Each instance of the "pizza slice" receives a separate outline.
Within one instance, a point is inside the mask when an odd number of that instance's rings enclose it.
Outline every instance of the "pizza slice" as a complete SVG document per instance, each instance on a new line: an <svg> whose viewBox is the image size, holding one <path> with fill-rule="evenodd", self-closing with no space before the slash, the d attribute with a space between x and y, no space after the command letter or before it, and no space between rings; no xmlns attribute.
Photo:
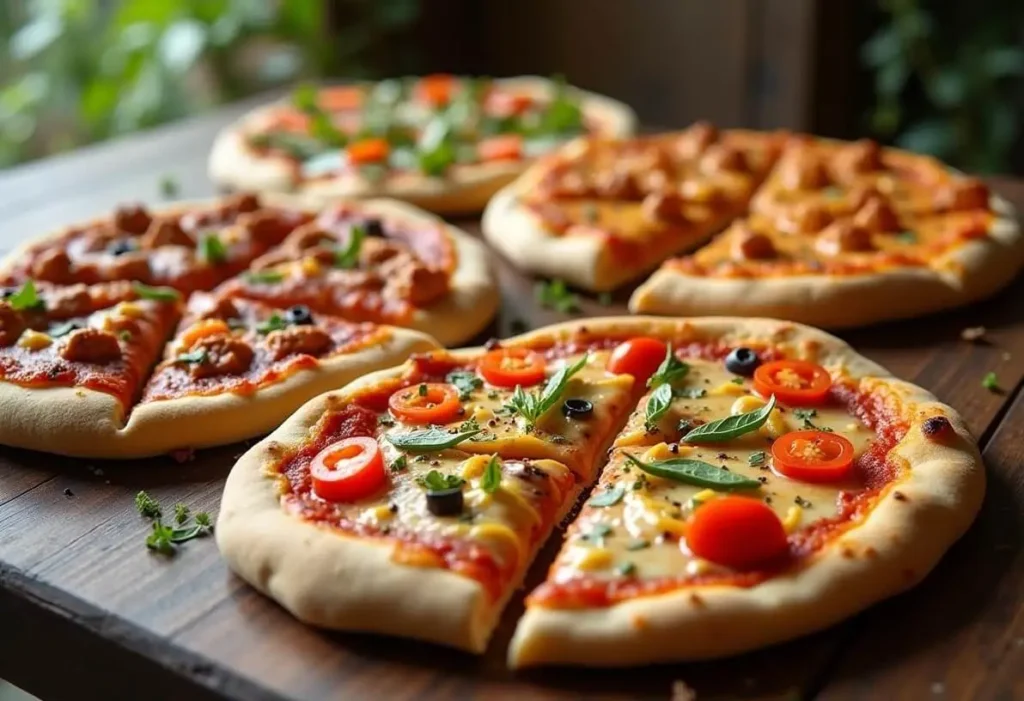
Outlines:
<svg viewBox="0 0 1024 701"><path fill-rule="evenodd" d="M921 389L895 380L836 339L803 326L762 320L714 319L694 321L690 333L681 335L616 442L598 483L570 530L545 582L530 594L509 651L512 666L548 664L618 666L725 656L788 639L830 624L919 581L967 527L980 505L985 483L980 457L958 416Z"/></svg>
<svg viewBox="0 0 1024 701"><path fill-rule="evenodd" d="M141 205L124 205L109 216L71 227L28 242L8 255L0 265L0 282L10 285L19 284L29 279L60 285L128 280L150 285L171 287L187 294L196 290L209 290L224 280L246 269L252 261L280 243L293 229L311 218L308 214L264 206L258 197L250 194L239 194L211 203L177 205L163 210L151 211Z"/></svg>
<svg viewBox="0 0 1024 701"><path fill-rule="evenodd" d="M195 292L189 300L187 311L176 333L166 347L163 361L155 368L115 445L104 449L121 457L161 454L241 441L266 432L279 424L282 418L311 398L367 373L397 364L413 353L437 348L432 338L412 331L365 322L353 322L319 313L299 304L284 308L251 301Z"/></svg>
<svg viewBox="0 0 1024 701"><path fill-rule="evenodd" d="M630 309L638 313L675 314L738 314L789 319L834 328L915 316L969 302L992 294L1010 281L1024 262L1024 243L1009 206L978 180L953 173L927 157L881 148L869 141L849 143L794 137L751 203L750 212L701 250L667 262L632 294Z"/></svg>
<svg viewBox="0 0 1024 701"><path fill-rule="evenodd" d="M0 443L67 455L101 455L104 451L104 441L113 441L126 419L181 312L182 298L175 290L125 282L55 287L29 280L17 288L5 288L0 307L0 410L5 418L0 424Z"/></svg>
<svg viewBox="0 0 1024 701"><path fill-rule="evenodd" d="M594 290L609 290L657 266L667 257L700 245L742 212L774 162L781 144L781 136L743 131L719 131L703 122L681 132L616 141L596 139L578 140L542 160L492 200L484 214L483 229L489 241L520 268Z"/></svg>
<svg viewBox="0 0 1024 701"><path fill-rule="evenodd" d="M446 345L465 341L483 329L497 310L498 296L484 247L459 229L408 205L388 199L335 204L292 232L279 247L254 261L250 271L226 282L218 291L227 296L307 306L312 310L353 320L400 325L429 333Z"/></svg>

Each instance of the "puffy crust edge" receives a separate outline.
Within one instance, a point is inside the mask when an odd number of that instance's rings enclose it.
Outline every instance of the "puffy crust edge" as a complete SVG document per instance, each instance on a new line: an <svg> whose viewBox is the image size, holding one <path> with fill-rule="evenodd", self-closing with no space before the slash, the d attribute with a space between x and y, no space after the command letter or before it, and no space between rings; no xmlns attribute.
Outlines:
<svg viewBox="0 0 1024 701"><path fill-rule="evenodd" d="M629 303L631 312L649 314L748 314L783 318L829 328L843 328L912 317L963 305L991 296L1011 282L1024 263L1024 240L1010 204L998 196L992 196L991 207L997 214L988 239L971 241L936 262L937 268L905 268L854 276L815 275L753 279L731 279L691 276L663 266L634 291Z"/></svg>
<svg viewBox="0 0 1024 701"><path fill-rule="evenodd" d="M286 162L255 157L242 138L241 127L271 110L272 105L254 111L218 134L212 148L208 168L211 179L220 184L239 189L285 193L299 206L321 207L341 199L353 197L393 197L435 212L462 214L480 211L495 192L513 180L528 166L528 162L490 163L457 168L448 178L428 178L415 173L392 178L386 184L378 185L357 176L336 178L304 185L296 184L292 167ZM582 99L584 112L595 117L603 126L603 133L609 136L629 136L636 131L637 118L633 110L623 103L608 97L576 88L570 89ZM548 94L553 84L548 79L535 76L523 76L496 80L502 86L522 88L539 96Z"/></svg>

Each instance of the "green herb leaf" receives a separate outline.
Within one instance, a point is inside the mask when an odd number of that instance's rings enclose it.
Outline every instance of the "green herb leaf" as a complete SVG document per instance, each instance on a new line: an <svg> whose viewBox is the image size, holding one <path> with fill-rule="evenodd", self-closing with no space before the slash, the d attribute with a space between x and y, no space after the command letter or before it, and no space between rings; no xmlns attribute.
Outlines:
<svg viewBox="0 0 1024 701"><path fill-rule="evenodd" d="M245 277L248 282L258 284L271 284L278 283L284 280L285 276L282 272L274 270L265 270L261 271L248 272Z"/></svg>
<svg viewBox="0 0 1024 701"><path fill-rule="evenodd" d="M30 279L25 282L18 291L8 297L6 301L14 310L19 311L34 309L41 309L45 307L44 301L38 295L34 282Z"/></svg>
<svg viewBox="0 0 1024 701"><path fill-rule="evenodd" d="M811 419L815 417L817 413L815 409L803 408L794 408L793 413L794 417L802 421L802 428L809 429L814 429L816 428Z"/></svg>
<svg viewBox="0 0 1024 701"><path fill-rule="evenodd" d="M423 383L418 386L418 396L422 397L426 397L428 394L427 384Z"/></svg>
<svg viewBox="0 0 1024 701"><path fill-rule="evenodd" d="M250 145L256 148L272 149L284 152L291 158L300 161L307 161L329 150L328 146L319 140L306 135L280 131L268 132L250 135L247 140Z"/></svg>
<svg viewBox="0 0 1024 701"><path fill-rule="evenodd" d="M596 507L608 507L616 504L624 498L625 490L620 486L616 485L597 494L591 497L587 504Z"/></svg>
<svg viewBox="0 0 1024 701"><path fill-rule="evenodd" d="M635 551L645 549L650 547L650 542L646 540L642 539L638 539L630 541L625 548L630 551Z"/></svg>
<svg viewBox="0 0 1024 701"><path fill-rule="evenodd" d="M625 561L616 567L616 571L623 576L631 576L635 574L636 570L636 566L633 562Z"/></svg>
<svg viewBox="0 0 1024 701"><path fill-rule="evenodd" d="M466 440L482 432L482 429L453 433L434 427L429 429L385 435L386 439L397 448L413 453L425 453L439 451L453 447Z"/></svg>
<svg viewBox="0 0 1024 701"><path fill-rule="evenodd" d="M309 130L310 135L327 146L338 149L345 147L347 143L347 136L335 126L330 116L322 112L318 112L315 114L311 115Z"/></svg>
<svg viewBox="0 0 1024 701"><path fill-rule="evenodd" d="M53 338L61 337L75 330L82 328L82 325L73 321L68 321L54 327L47 332Z"/></svg>
<svg viewBox="0 0 1024 701"><path fill-rule="evenodd" d="M686 376L690 369L688 365L676 358L671 343L667 347L665 358L652 376L648 379L647 386L654 388L663 385L671 384L681 379Z"/></svg>
<svg viewBox="0 0 1024 701"><path fill-rule="evenodd" d="M748 465L755 467L759 467L764 465L766 461L766 455L765 451L757 451L748 455Z"/></svg>
<svg viewBox="0 0 1024 701"><path fill-rule="evenodd" d="M126 342L131 341L133 337L131 332L127 330L123 330L118 333L118 338L122 341Z"/></svg>
<svg viewBox="0 0 1024 701"><path fill-rule="evenodd" d="M535 287L535 296L537 301L542 307L555 310L562 313L579 312L579 305L577 296L569 290L566 284L563 280L556 279L548 281L538 281Z"/></svg>
<svg viewBox="0 0 1024 701"><path fill-rule="evenodd" d="M175 358L175 362L190 364L203 364L207 358L206 350L201 348L190 352L180 354Z"/></svg>
<svg viewBox="0 0 1024 701"><path fill-rule="evenodd" d="M697 399L705 397L707 393L706 389L700 388L685 388L676 392L679 397L690 399Z"/></svg>
<svg viewBox="0 0 1024 701"><path fill-rule="evenodd" d="M453 371L448 374L446 378L447 382L455 386L459 392L459 400L464 401L470 399L473 392L483 387L483 381L475 373L467 371Z"/></svg>
<svg viewBox="0 0 1024 701"><path fill-rule="evenodd" d="M657 423L665 414L671 406L674 394L671 386L667 384L662 384L651 394L645 407L645 426L648 431L655 430Z"/></svg>
<svg viewBox="0 0 1024 701"><path fill-rule="evenodd" d="M335 252L335 258L334 263L335 267L346 269L350 269L354 268L358 265L360 252L362 244L366 236L366 230L364 226L360 225L353 225L350 230L348 241L343 248L339 249Z"/></svg>
<svg viewBox="0 0 1024 701"><path fill-rule="evenodd" d="M215 233L205 234L200 240L198 247L199 258L212 265L223 263L228 260L228 251L224 244Z"/></svg>
<svg viewBox="0 0 1024 701"><path fill-rule="evenodd" d="M492 456L485 469L481 479L481 488L485 493L492 494L496 492L500 486L502 479L502 472L500 462L497 456Z"/></svg>
<svg viewBox="0 0 1024 701"><path fill-rule="evenodd" d="M204 527L208 528L212 528L211 518L207 512L197 512L194 517L196 523Z"/></svg>
<svg viewBox="0 0 1024 701"><path fill-rule="evenodd" d="M147 537L146 542L146 546L151 549L166 555L173 555L175 551L173 544L174 530L171 526L167 526L158 521L154 521L152 525L152 531Z"/></svg>
<svg viewBox="0 0 1024 701"><path fill-rule="evenodd" d="M174 506L174 515L175 521L179 526L184 524L188 520L190 513L189 507L182 503L176 503Z"/></svg>
<svg viewBox="0 0 1024 701"><path fill-rule="evenodd" d="M994 392L999 389L999 385L997 376L995 372L988 372L983 378L981 384L986 389Z"/></svg>
<svg viewBox="0 0 1024 701"><path fill-rule="evenodd" d="M439 492L460 487L465 483L464 479L456 475L447 475L442 473L437 470L431 470L428 474L417 479L417 483L429 492Z"/></svg>
<svg viewBox="0 0 1024 701"><path fill-rule="evenodd" d="M745 380L741 377L736 376L738 377L735 377L731 378L730 382L737 385L743 385Z"/></svg>
<svg viewBox="0 0 1024 701"><path fill-rule="evenodd" d="M172 288L166 287L154 287L142 284L134 281L132 288L135 294L142 299L157 301L177 301L181 297L180 293Z"/></svg>
<svg viewBox="0 0 1024 701"><path fill-rule="evenodd" d="M287 328L288 324L280 314L274 311L267 319L257 324L255 328L258 333L264 335L268 334L273 331L281 330Z"/></svg>
<svg viewBox="0 0 1024 701"><path fill-rule="evenodd" d="M536 130L538 134L557 134L564 135L582 132L584 127L582 110L576 97L571 94L563 76L555 76L555 88L552 99L542 114Z"/></svg>
<svg viewBox="0 0 1024 701"><path fill-rule="evenodd" d="M757 489L762 485L759 481L750 479L699 460L682 458L675 458L644 463L627 453L626 457L629 462L645 472L655 476L695 486L718 489L725 491L749 489Z"/></svg>
<svg viewBox="0 0 1024 701"><path fill-rule="evenodd" d="M156 518L161 516L161 508L158 502L151 497L144 491L139 491L135 497L135 507L142 516L150 518Z"/></svg>
<svg viewBox="0 0 1024 701"><path fill-rule="evenodd" d="M596 543L600 543L604 538L612 533L612 527L605 523L594 523L588 532L583 537L585 540Z"/></svg>
<svg viewBox="0 0 1024 701"><path fill-rule="evenodd" d="M389 470L396 473L405 470L407 467L407 457L403 455L400 455L389 463Z"/></svg>
<svg viewBox="0 0 1024 701"><path fill-rule="evenodd" d="M701 425L688 432L682 440L688 443L709 443L720 442L732 439L757 429L765 423L776 403L775 397L773 394L765 405L754 411L728 417Z"/></svg>
<svg viewBox="0 0 1024 701"><path fill-rule="evenodd" d="M570 366L563 366L556 374L549 378L545 386L539 395L526 392L520 385L516 386L508 406L525 418L530 425L534 423L556 404L566 387L570 378L581 370L587 363L589 359L589 353L580 358L577 362Z"/></svg>

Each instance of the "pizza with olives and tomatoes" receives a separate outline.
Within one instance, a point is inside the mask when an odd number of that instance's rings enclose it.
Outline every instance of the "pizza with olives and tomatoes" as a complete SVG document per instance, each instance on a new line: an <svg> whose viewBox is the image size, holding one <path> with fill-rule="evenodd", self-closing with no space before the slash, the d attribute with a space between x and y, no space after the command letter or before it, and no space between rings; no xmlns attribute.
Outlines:
<svg viewBox="0 0 1024 701"><path fill-rule="evenodd" d="M709 245L683 258L670 260L635 291L629 306L635 313L682 314L735 314L774 316L834 328L916 316L969 303L990 296L1010 282L1024 264L1024 240L1010 204L990 193L983 181L955 173L932 158L877 146L866 140L850 143L794 136L764 185L757 191L745 217L735 221Z"/></svg>
<svg viewBox="0 0 1024 701"><path fill-rule="evenodd" d="M697 247L744 212L757 187L768 174L784 141L783 135L736 130L719 130L703 122L682 131L627 139L582 138L541 159L491 200L483 216L483 231L488 241L520 268L594 291L611 290L650 271L672 255Z"/></svg>
<svg viewBox="0 0 1024 701"><path fill-rule="evenodd" d="M313 400L239 460L228 477L216 532L220 550L233 570L305 622L324 627L418 638L480 653L545 540L596 481L568 529L545 582L529 593L508 653L510 665L631 665L722 656L774 643L822 628L919 582L972 521L984 493L984 472L976 445L958 415L919 387L897 380L835 337L797 323L741 318L662 319L646 317L600 319L553 326L477 349L430 352Z"/></svg>
<svg viewBox="0 0 1024 701"><path fill-rule="evenodd" d="M494 79L434 75L369 83L331 86L300 86L289 98L257 109L223 131L215 141L208 166L212 180L232 188L288 194L302 204L318 207L346 197L395 197L439 213L479 212L493 193L516 177L532 159L583 133L620 138L633 133L636 119L632 110L620 102L548 79L532 77Z"/></svg>

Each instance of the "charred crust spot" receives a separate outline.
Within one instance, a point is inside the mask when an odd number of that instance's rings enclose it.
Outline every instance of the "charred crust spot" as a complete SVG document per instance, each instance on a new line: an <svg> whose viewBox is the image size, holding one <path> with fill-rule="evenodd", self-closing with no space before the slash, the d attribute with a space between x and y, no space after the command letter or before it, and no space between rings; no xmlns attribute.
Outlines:
<svg viewBox="0 0 1024 701"><path fill-rule="evenodd" d="M878 554L876 549L870 546L865 548L864 553L865 556L872 559L877 558Z"/></svg>
<svg viewBox="0 0 1024 701"><path fill-rule="evenodd" d="M705 607L705 602L702 597L698 594L694 592L690 594L690 602L696 607L701 608Z"/></svg>
<svg viewBox="0 0 1024 701"><path fill-rule="evenodd" d="M905 494L898 490L893 492L893 498L898 501L909 501Z"/></svg>
<svg viewBox="0 0 1024 701"><path fill-rule="evenodd" d="M855 554L853 550L847 546L843 546L841 550L841 555L843 558L850 559L854 558Z"/></svg>
<svg viewBox="0 0 1024 701"><path fill-rule="evenodd" d="M952 426L948 418L944 416L939 415L930 417L923 422L921 430L925 437L934 440L942 440L948 438L953 432Z"/></svg>

